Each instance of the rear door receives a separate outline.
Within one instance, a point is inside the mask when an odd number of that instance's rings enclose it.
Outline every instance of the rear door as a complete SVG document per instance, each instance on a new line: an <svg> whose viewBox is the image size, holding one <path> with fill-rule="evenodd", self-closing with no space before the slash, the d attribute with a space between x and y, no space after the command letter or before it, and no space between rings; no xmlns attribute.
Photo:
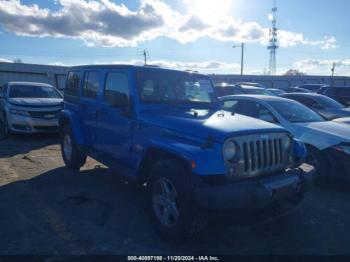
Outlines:
<svg viewBox="0 0 350 262"><path fill-rule="evenodd" d="M82 124L85 132L86 143L91 146L96 146L97 136L97 122L96 122L98 102L98 92L101 86L102 76L101 71L95 70L85 71L83 83L82 92L79 104L80 119L82 120Z"/></svg>
<svg viewBox="0 0 350 262"><path fill-rule="evenodd" d="M130 71L120 69L122 70L109 70L105 72L104 79L105 79L103 89L101 102L97 113L98 129L98 149L106 153L113 158L119 160L125 167L131 167L135 165L134 161L131 158L130 150L133 136L132 129L132 122L131 113L128 108L115 106L112 99L117 95L126 95L130 100Z"/></svg>

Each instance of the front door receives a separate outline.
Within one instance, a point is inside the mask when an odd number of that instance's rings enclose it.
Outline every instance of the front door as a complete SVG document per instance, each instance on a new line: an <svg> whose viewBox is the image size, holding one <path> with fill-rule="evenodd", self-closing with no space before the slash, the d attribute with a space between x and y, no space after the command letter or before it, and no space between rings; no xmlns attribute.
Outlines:
<svg viewBox="0 0 350 262"><path fill-rule="evenodd" d="M129 88L130 78L128 70L111 70L105 72L105 80L102 98L97 114L98 130L98 149L107 154L115 159L119 160L119 162L127 167L131 167L135 165L134 161L131 160L131 153L130 148L132 144L132 119L130 115L127 111L127 108L119 107L114 103L113 99L116 95L126 95L129 99L130 95L130 86Z"/></svg>
<svg viewBox="0 0 350 262"><path fill-rule="evenodd" d="M98 103L98 90L100 89L101 77L101 72L97 71L85 71L83 85L81 98L79 104L80 119L82 120L83 128L85 135L86 143L90 146L95 146L97 137L97 131L96 118Z"/></svg>

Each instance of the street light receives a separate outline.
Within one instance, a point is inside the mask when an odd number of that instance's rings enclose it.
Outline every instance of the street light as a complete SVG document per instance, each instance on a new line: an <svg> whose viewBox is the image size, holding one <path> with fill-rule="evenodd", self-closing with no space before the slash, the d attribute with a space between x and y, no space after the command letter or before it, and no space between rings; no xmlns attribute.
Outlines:
<svg viewBox="0 0 350 262"><path fill-rule="evenodd" d="M241 49L241 75L243 75L244 59L244 45L246 44L242 43L239 45L234 45L233 48L239 47L240 45Z"/></svg>

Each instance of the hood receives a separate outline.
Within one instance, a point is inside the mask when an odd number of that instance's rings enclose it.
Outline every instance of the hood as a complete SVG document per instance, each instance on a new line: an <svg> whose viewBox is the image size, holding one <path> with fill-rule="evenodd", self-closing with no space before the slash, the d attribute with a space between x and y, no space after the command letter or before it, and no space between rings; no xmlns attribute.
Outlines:
<svg viewBox="0 0 350 262"><path fill-rule="evenodd" d="M230 137L244 134L245 135L258 133L281 132L286 132L286 130L274 124L237 114L233 115L229 112L225 111L199 110L183 110L172 109L168 110L148 110L141 112L140 119L147 123L159 126L166 129L183 134L203 139L207 139L211 135L215 141L222 142Z"/></svg>
<svg viewBox="0 0 350 262"><path fill-rule="evenodd" d="M38 107L59 106L63 103L63 99L61 98L9 98L8 102L14 105L21 106Z"/></svg>
<svg viewBox="0 0 350 262"><path fill-rule="evenodd" d="M330 121L325 121L321 122L301 123L294 124L298 127L296 137L305 143L313 145L317 147L321 150L344 142L349 143L350 141L350 129L347 125Z"/></svg>

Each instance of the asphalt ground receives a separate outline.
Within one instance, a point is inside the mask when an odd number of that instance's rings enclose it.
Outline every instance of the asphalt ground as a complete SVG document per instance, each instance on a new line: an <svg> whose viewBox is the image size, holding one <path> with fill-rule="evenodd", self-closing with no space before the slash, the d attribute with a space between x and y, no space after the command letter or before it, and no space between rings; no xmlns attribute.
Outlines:
<svg viewBox="0 0 350 262"><path fill-rule="evenodd" d="M179 245L171 245L159 239L152 227L148 215L144 189L126 181L91 158L79 173L65 168L62 160L57 135L13 135L8 138L0 141L0 255L23 254L41 255L128 254L148 255L163 254L223 254L293 254L346 255L350 254L350 194L349 185L343 183L314 188L312 192L308 193L300 206L287 214L279 216L275 209L263 214L258 213L245 217L237 211L210 214L210 221L205 230L194 238Z"/></svg>

